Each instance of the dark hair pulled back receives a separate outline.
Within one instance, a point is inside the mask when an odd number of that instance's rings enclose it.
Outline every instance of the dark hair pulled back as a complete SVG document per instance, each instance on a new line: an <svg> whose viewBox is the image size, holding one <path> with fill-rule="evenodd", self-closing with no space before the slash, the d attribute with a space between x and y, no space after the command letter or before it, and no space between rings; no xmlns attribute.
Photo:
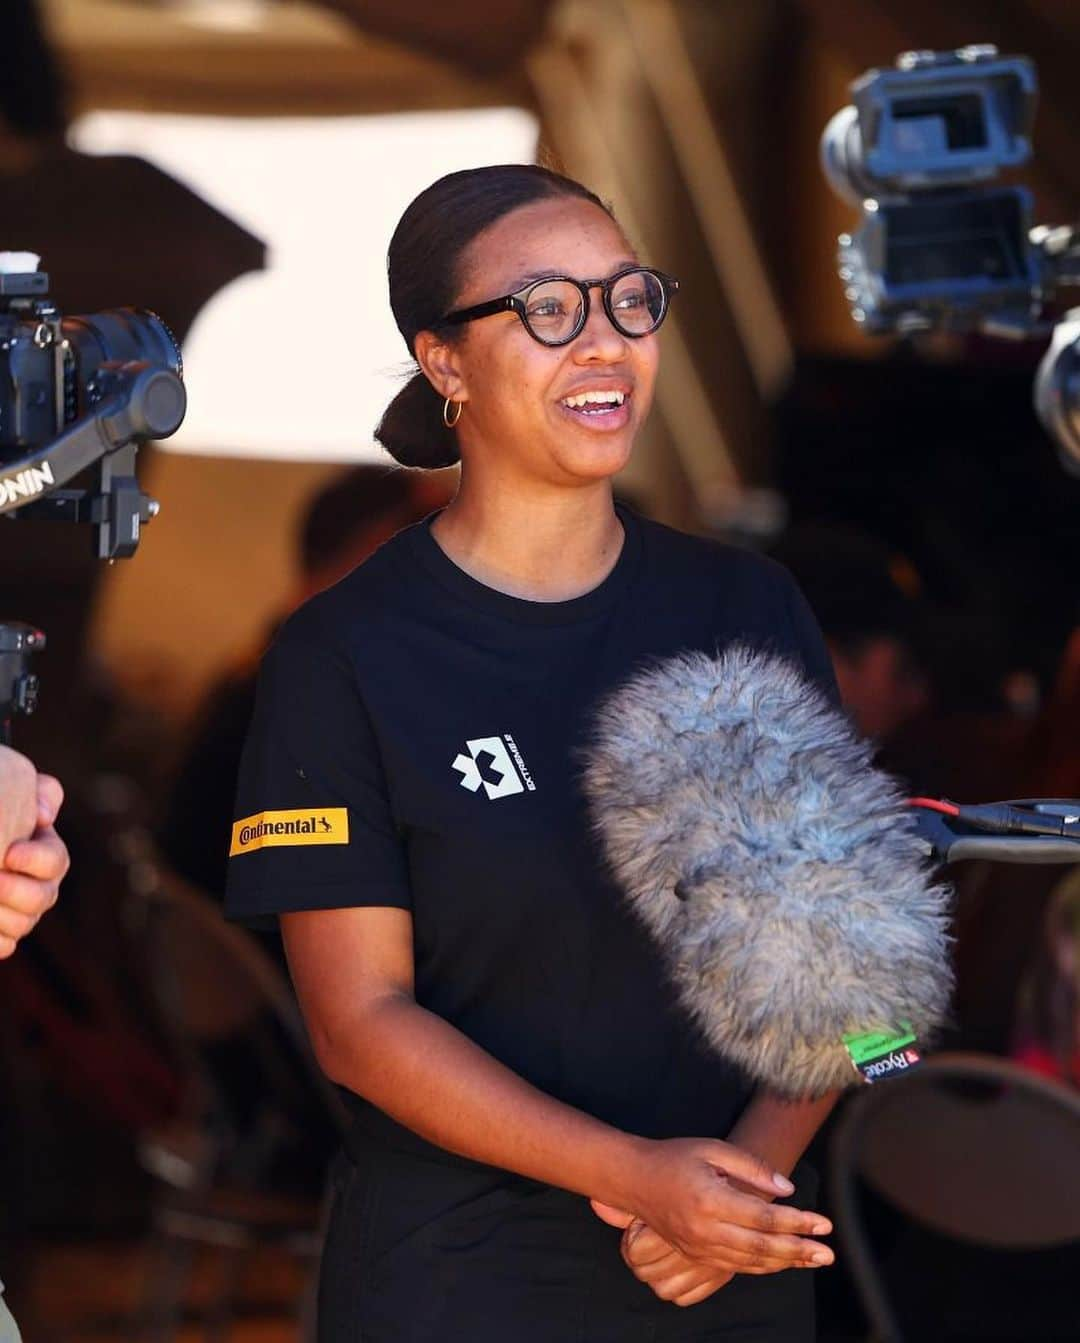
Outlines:
<svg viewBox="0 0 1080 1343"><path fill-rule="evenodd" d="M408 206L394 232L388 251L388 272L391 307L399 330L413 356L418 332L439 329L442 317L453 308L459 290L461 255L481 232L515 209L550 198L569 197L586 200L611 213L602 201L582 184L546 168L528 164L506 164L464 170L446 175L421 192ZM422 371L417 370L387 408L376 430L376 438L401 465L436 469L459 461L456 434L443 423L443 402Z"/></svg>

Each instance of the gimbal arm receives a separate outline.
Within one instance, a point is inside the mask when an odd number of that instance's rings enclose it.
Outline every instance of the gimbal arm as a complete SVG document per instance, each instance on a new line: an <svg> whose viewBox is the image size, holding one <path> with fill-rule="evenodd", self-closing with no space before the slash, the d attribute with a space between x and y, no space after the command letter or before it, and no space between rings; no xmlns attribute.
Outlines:
<svg viewBox="0 0 1080 1343"><path fill-rule="evenodd" d="M111 559L131 556L138 545L140 525L157 512L154 503L140 490L134 474L134 458L139 442L167 437L181 425L187 404L183 381L168 368L134 362L103 371L101 378L104 394L88 414L67 426L55 440L0 468L0 514L21 511L22 515L88 522L98 527L97 557ZM102 464L100 490L65 491L58 488L100 460Z"/></svg>

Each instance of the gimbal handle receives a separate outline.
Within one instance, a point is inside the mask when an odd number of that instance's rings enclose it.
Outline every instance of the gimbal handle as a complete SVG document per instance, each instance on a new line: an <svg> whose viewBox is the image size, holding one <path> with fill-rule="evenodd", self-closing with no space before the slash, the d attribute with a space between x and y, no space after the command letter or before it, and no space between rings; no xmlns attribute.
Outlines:
<svg viewBox="0 0 1080 1343"><path fill-rule="evenodd" d="M46 643L45 635L33 626L18 622L0 623L0 744L12 745L12 719L16 713L30 714L36 708L39 684L37 676L30 671L30 656L43 650Z"/></svg>

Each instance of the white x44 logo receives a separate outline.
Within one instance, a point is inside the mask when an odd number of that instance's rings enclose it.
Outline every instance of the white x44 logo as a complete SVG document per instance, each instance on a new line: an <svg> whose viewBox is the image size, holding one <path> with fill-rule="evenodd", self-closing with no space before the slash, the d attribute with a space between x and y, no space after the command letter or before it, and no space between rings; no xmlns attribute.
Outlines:
<svg viewBox="0 0 1080 1343"><path fill-rule="evenodd" d="M488 799L492 800L535 790L535 785L513 738L507 734L502 737L496 736L471 739L466 742L467 754L459 753L453 762L453 768L461 774L460 785L473 793L483 789Z"/></svg>

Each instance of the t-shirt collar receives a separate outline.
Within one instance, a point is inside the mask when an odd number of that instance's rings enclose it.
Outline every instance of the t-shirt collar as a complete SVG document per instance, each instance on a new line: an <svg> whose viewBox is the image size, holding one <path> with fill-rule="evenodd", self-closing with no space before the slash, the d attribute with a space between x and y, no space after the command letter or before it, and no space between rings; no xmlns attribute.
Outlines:
<svg viewBox="0 0 1080 1343"><path fill-rule="evenodd" d="M467 574L442 549L430 530L438 512L409 529L401 536L410 553L442 587L464 602L497 617L522 623L559 625L573 623L600 615L616 602L637 570L642 547L641 529L635 513L617 503L616 511L624 529L624 542L618 558L610 573L594 588L574 598L550 602L527 599L498 591Z"/></svg>

